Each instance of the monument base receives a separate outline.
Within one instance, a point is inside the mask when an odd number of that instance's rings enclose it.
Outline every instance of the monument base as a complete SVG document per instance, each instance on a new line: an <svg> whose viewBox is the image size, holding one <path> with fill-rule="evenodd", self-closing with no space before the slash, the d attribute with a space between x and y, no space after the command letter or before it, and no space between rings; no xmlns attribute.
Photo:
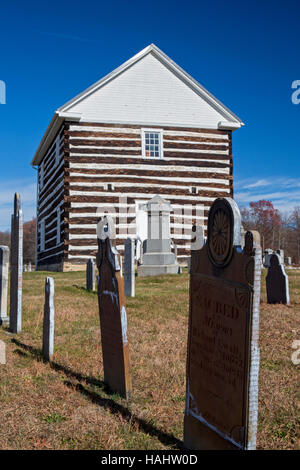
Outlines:
<svg viewBox="0 0 300 470"><path fill-rule="evenodd" d="M7 316L5 317L0 317L0 325L5 325L9 324L9 317Z"/></svg>
<svg viewBox="0 0 300 470"><path fill-rule="evenodd" d="M176 263L177 264L163 265L142 265L138 266L138 276L141 277L152 276L170 274L178 274L179 269L179 265Z"/></svg>

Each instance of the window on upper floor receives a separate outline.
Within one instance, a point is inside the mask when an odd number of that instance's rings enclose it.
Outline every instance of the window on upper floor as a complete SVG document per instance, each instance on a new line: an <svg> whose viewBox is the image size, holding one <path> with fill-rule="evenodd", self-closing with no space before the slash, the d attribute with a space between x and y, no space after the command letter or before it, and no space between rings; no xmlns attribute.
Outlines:
<svg viewBox="0 0 300 470"><path fill-rule="evenodd" d="M162 158L163 156L162 133L162 131L157 129L142 129L142 153L143 157L150 158Z"/></svg>

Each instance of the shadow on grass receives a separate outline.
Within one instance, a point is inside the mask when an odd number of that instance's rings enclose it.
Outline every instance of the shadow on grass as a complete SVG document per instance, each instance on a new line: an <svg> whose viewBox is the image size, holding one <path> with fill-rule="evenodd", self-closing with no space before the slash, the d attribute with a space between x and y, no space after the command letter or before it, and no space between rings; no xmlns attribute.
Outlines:
<svg viewBox="0 0 300 470"><path fill-rule="evenodd" d="M42 351L43 350L32 347L23 343L14 338L10 340L13 343L27 351L37 360L45 363L49 363L50 367L56 371L65 373L66 376L74 378L79 381L83 381L91 385L93 385L103 389L107 394L113 394L103 380L101 381L89 376L84 375L76 372L69 368L53 361L49 361L43 358ZM20 355L24 356L25 352L18 350L14 351Z"/></svg>
<svg viewBox="0 0 300 470"><path fill-rule="evenodd" d="M173 435L165 432L157 428L153 425L145 420L138 417L132 413L129 409L109 398L104 398L93 392L87 389L80 384L75 385L72 383L64 380L64 384L69 387L78 391L87 398L93 403L95 403L109 411L114 415L121 415L123 419L137 426L138 430L150 435L153 437L157 437L160 442L166 445L172 446L175 449L183 449L183 443Z"/></svg>
<svg viewBox="0 0 300 470"><path fill-rule="evenodd" d="M109 398L102 397L96 393L89 390L82 386L80 383L76 384L65 380L64 383L68 387L74 389L90 400L92 402L104 408L114 415L120 415L128 422L135 424L137 428L146 434L156 437L159 441L165 445L171 446L175 449L183 449L183 443L172 434L167 433L157 428L152 424L141 418L135 415L126 407ZM67 377L76 378L79 382L83 381L88 384L96 386L102 389L106 394L116 395L108 387L104 381L100 381L92 377L83 375L76 372L67 367L52 361L48 361L44 359L41 350L25 344L14 338L10 341L27 351L37 360L45 363L49 363L50 367L59 372L63 372ZM25 355L24 351L18 350L14 351L21 356Z"/></svg>
<svg viewBox="0 0 300 470"><path fill-rule="evenodd" d="M93 294L97 294L97 290L88 290L86 287L80 286L76 284L72 284L72 287L77 288L77 289L86 293Z"/></svg>

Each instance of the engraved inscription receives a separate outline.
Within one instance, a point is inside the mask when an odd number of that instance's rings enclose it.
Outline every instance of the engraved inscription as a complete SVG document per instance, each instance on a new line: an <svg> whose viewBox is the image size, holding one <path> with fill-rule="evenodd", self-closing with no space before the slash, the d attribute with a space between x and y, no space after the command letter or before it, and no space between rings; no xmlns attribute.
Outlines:
<svg viewBox="0 0 300 470"><path fill-rule="evenodd" d="M247 314L250 296L250 291L237 285L228 285L216 279L209 279L199 274L192 274L192 284L191 327L190 336L189 367L191 409L197 410L197 414L207 422L238 443L242 443L245 420L244 414L246 395L247 357L248 318Z"/></svg>

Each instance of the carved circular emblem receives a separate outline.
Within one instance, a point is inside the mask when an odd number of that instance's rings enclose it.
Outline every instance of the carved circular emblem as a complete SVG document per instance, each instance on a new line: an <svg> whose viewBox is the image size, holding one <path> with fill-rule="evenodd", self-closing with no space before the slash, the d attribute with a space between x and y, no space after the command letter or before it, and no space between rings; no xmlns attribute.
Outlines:
<svg viewBox="0 0 300 470"><path fill-rule="evenodd" d="M217 199L213 204L210 210L208 218L208 252L212 263L219 267L224 266L230 261L232 255L233 239L233 230L234 218L232 209L229 203L224 199Z"/></svg>

